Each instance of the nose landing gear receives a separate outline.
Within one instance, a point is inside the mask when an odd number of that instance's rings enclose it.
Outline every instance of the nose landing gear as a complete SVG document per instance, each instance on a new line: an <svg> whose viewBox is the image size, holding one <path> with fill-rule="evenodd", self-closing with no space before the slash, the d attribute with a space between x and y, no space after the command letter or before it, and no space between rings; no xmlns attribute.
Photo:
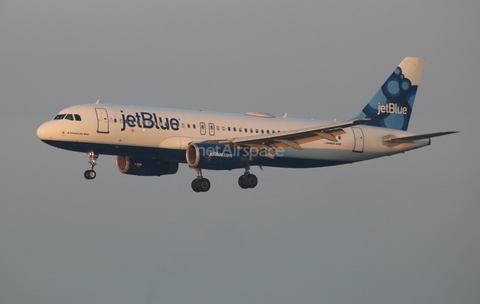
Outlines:
<svg viewBox="0 0 480 304"><path fill-rule="evenodd" d="M94 153L94 151L91 151L87 153L87 155L89 158L90 170L86 170L84 173L84 177L89 180L92 179L93 179L96 177L96 173L93 169L96 164L97 160L99 156Z"/></svg>

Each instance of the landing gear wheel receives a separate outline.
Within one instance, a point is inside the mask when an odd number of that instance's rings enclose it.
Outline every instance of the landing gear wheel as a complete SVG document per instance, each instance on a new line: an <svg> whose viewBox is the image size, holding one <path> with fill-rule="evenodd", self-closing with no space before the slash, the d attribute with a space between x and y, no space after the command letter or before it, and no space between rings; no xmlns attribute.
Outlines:
<svg viewBox="0 0 480 304"><path fill-rule="evenodd" d="M248 187L248 185L246 183L246 176L248 175L241 175L238 180L238 182L239 186L243 189L247 189Z"/></svg>
<svg viewBox="0 0 480 304"><path fill-rule="evenodd" d="M211 185L209 180L205 178L198 178L193 180L191 185L193 190L196 192L206 192L210 189Z"/></svg>
<svg viewBox="0 0 480 304"><path fill-rule="evenodd" d="M201 192L207 192L210 188L211 185L209 180L205 178L202 178L198 184L200 189L201 189Z"/></svg>
<svg viewBox="0 0 480 304"><path fill-rule="evenodd" d="M93 170L88 170L84 172L84 177L89 180L92 179L94 179L96 176L96 172Z"/></svg>
<svg viewBox="0 0 480 304"><path fill-rule="evenodd" d="M197 192L201 192L199 185L198 187L199 182L198 184L199 179L194 179L191 184L191 186L193 190L193 191Z"/></svg>
<svg viewBox="0 0 480 304"><path fill-rule="evenodd" d="M258 180L256 176L252 174L248 174L246 179L246 183L248 186L248 188L253 188L257 186L258 182Z"/></svg>
<svg viewBox="0 0 480 304"><path fill-rule="evenodd" d="M96 172L92 169L95 167L98 157L98 156L94 151L90 151L86 153L89 159L90 168L91 169L84 172L84 176L87 180L94 179L96 176Z"/></svg>
<svg viewBox="0 0 480 304"><path fill-rule="evenodd" d="M240 176L238 180L238 182L239 186L243 189L254 188L258 184L258 180L256 176L252 174L245 174L241 176Z"/></svg>
<svg viewBox="0 0 480 304"><path fill-rule="evenodd" d="M194 192L206 192L210 189L211 185L210 181L202 176L202 174L201 169L193 167L189 167L195 170L197 174L197 178L192 181L191 186Z"/></svg>

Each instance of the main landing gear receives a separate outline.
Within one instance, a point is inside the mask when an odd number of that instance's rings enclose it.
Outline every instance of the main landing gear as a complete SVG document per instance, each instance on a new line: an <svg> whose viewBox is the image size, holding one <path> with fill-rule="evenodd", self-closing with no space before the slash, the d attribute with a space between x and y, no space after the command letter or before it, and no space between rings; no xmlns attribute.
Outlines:
<svg viewBox="0 0 480 304"><path fill-rule="evenodd" d="M250 174L249 169L249 167L247 167L244 174L239 177L238 182L239 186L243 189L247 189L256 187L258 183L258 179L257 178L254 174Z"/></svg>
<svg viewBox="0 0 480 304"><path fill-rule="evenodd" d="M91 151L87 153L87 155L89 158L90 170L86 170L84 173L84 177L89 180L92 179L93 179L96 177L96 173L93 169L96 164L97 160L99 156L94 153L94 151Z"/></svg>
<svg viewBox="0 0 480 304"><path fill-rule="evenodd" d="M192 168L197 172L197 178L192 181L191 186L194 192L206 192L210 189L211 185L210 181L208 179L204 178L202 174L201 169L196 168ZM246 168L245 173L239 177L238 182L239 186L243 189L250 189L256 187L258 183L257 177L249 172L249 168Z"/></svg>
<svg viewBox="0 0 480 304"><path fill-rule="evenodd" d="M256 176L253 174L244 174L239 177L238 182L239 186L243 189L247 189L256 187L257 183L258 185L258 180Z"/></svg>
<svg viewBox="0 0 480 304"><path fill-rule="evenodd" d="M209 190L211 185L210 181L202 176L202 174L201 169L196 168L192 168L197 172L197 178L193 180L191 184L192 188L195 192L205 192Z"/></svg>

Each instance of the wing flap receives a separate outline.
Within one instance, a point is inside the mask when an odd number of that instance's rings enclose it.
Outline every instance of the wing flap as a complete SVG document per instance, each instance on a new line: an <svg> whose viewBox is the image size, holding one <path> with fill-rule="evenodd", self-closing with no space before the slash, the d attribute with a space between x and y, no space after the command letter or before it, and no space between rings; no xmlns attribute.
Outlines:
<svg viewBox="0 0 480 304"><path fill-rule="evenodd" d="M280 148L291 148L299 150L304 150L301 146L303 144L319 140L327 140L336 142L336 136L345 134L344 128L350 127L355 125L364 124L371 120L368 118L362 118L344 122L312 127L302 129L292 130L274 133L225 139L212 142L222 144L230 144L255 148L262 150L266 150L270 153Z"/></svg>
<svg viewBox="0 0 480 304"><path fill-rule="evenodd" d="M336 141L335 136L345 134L344 128L350 127L355 125L367 123L370 119L357 119L345 122L327 125L274 133L251 136L222 140L219 141L220 144L233 144L250 146L251 145L259 145L281 147L290 147L298 149L300 144L308 143L309 142L324 139L334 141Z"/></svg>

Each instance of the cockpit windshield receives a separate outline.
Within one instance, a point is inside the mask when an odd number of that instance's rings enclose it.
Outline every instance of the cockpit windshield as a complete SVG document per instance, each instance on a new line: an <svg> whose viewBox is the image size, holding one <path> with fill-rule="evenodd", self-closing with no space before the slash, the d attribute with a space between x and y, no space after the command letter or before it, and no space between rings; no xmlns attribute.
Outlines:
<svg viewBox="0 0 480 304"><path fill-rule="evenodd" d="M54 120L62 120L64 119L74 121L81 121L81 116L78 114L57 114L54 118Z"/></svg>

